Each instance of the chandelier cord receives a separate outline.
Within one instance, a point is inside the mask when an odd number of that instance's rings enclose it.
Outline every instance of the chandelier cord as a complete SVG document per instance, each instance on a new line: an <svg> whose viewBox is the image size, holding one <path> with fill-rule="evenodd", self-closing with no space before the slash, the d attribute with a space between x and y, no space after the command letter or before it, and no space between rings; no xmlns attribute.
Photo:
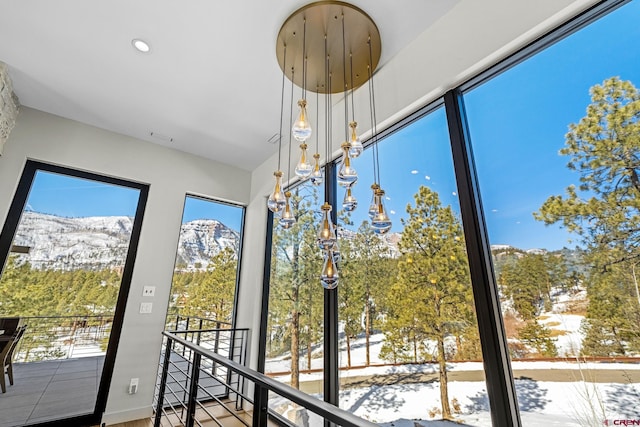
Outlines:
<svg viewBox="0 0 640 427"><path fill-rule="evenodd" d="M350 70L351 90L351 99L352 119L355 123L355 117L354 96L354 88L353 67L353 56L351 51L349 55L350 59Z"/></svg>
<svg viewBox="0 0 640 427"><path fill-rule="evenodd" d="M281 157L282 135L283 114L284 106L284 96L285 76L284 72L282 78L281 96L280 125L279 129L278 148L278 166L277 170L280 171L281 165ZM284 43L284 51L283 68L287 69L286 68L286 53L287 47Z"/></svg>
<svg viewBox="0 0 640 427"><path fill-rule="evenodd" d="M380 176L379 157L379 153L377 129L377 120L375 106L375 93L373 83L373 74L372 67L373 67L371 39L369 38L368 42L369 48L369 80L370 100L371 106L372 126L374 150L374 180L376 180L378 185L382 188ZM377 177L375 177L375 171L377 171Z"/></svg>
<svg viewBox="0 0 640 427"><path fill-rule="evenodd" d="M319 154L319 96L320 98L319 92L319 88L316 84L316 120L315 122L318 127L318 131L315 133L316 141L316 153Z"/></svg>
<svg viewBox="0 0 640 427"><path fill-rule="evenodd" d="M345 29L345 25L344 14L342 14L342 36L343 58L343 78L345 114L345 141L348 142L349 140L349 136L348 129L349 129L348 122L348 88L346 68L346 46Z"/></svg>
<svg viewBox="0 0 640 427"><path fill-rule="evenodd" d="M328 140L327 147L327 165L331 159L330 160L331 148L332 118L332 105L331 94L329 94L328 115L328 135L327 142ZM329 72L329 84L331 87L332 81L332 74L330 70Z"/></svg>
<svg viewBox="0 0 640 427"><path fill-rule="evenodd" d="M329 102L329 57L327 51L327 36L325 33L324 42L325 68L325 165L327 165L329 161Z"/></svg>
<svg viewBox="0 0 640 427"><path fill-rule="evenodd" d="M291 128L293 125L293 95L294 89L293 85L294 79L294 69L292 66L291 73L292 77L291 78L291 83L290 106L290 112L289 116L290 120L289 127ZM290 177L291 161L292 137L292 132L289 132L289 145L288 149L287 178L287 186L291 185L288 181L289 181Z"/></svg>
<svg viewBox="0 0 640 427"><path fill-rule="evenodd" d="M303 21L303 68L302 95L302 99L306 100L306 86L307 70L307 66L306 43L306 16Z"/></svg>

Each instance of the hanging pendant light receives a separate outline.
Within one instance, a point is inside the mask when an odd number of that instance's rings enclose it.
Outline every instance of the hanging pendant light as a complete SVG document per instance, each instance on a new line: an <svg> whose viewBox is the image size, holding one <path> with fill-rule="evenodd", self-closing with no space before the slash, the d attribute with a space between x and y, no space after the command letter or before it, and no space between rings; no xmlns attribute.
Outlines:
<svg viewBox="0 0 640 427"><path fill-rule="evenodd" d="M275 213L281 212L284 208L286 202L284 194L282 190L282 172L278 170L279 171L274 172L275 182L274 190L269 197L267 203L268 209Z"/></svg>
<svg viewBox="0 0 640 427"><path fill-rule="evenodd" d="M321 274L321 282L322 286L326 289L334 289L338 286L339 276L338 270L335 262L334 257L333 251L329 250L325 253L323 267Z"/></svg>
<svg viewBox="0 0 640 427"><path fill-rule="evenodd" d="M375 215L371 220L371 226L374 232L381 235L385 234L392 228L392 223L387 214L384 204L384 196L385 192L381 189L377 189L376 194L377 210Z"/></svg>
<svg viewBox="0 0 640 427"><path fill-rule="evenodd" d="M320 156L319 152L313 155L314 161L314 166L310 176L311 181L313 185L318 186L322 185L324 178L323 170L320 166L320 161L319 163Z"/></svg>
<svg viewBox="0 0 640 427"><path fill-rule="evenodd" d="M358 203L355 197L353 196L351 186L347 186L345 194L342 205L343 209L347 212L351 212L355 210L357 206Z"/></svg>
<svg viewBox="0 0 640 427"><path fill-rule="evenodd" d="M317 237L318 246L324 250L332 250L337 240L335 232L335 228L330 217L330 213L332 209L332 207L329 203L325 202L321 207L322 213L322 217L319 231Z"/></svg>
<svg viewBox="0 0 640 427"><path fill-rule="evenodd" d="M304 142L309 139L312 133L312 129L310 124L308 120L306 108L307 103L305 99L298 100L298 105L300 109L298 117L295 123L292 128L292 132L293 136L297 141Z"/></svg>
<svg viewBox="0 0 640 427"><path fill-rule="evenodd" d="M319 132L315 132L316 147L316 151L313 156L314 160L314 164L313 169L310 175L310 179L313 185L318 186L322 185L324 178L323 168L321 168L320 164L319 141ZM319 97L319 85L316 85L316 123L320 124L319 123Z"/></svg>
<svg viewBox="0 0 640 427"><path fill-rule="evenodd" d="M283 229L288 229L292 227L296 224L296 219L291 208L290 201L291 196L291 192L287 190L284 194L286 200L284 210L281 215L279 223Z"/></svg>
<svg viewBox="0 0 640 427"><path fill-rule="evenodd" d="M284 194L285 198L285 203L284 210L281 215L279 223L282 228L286 230L291 228L296 222L295 217L291 208L290 200L291 196L291 192L287 190ZM291 175L291 154L292 146L291 133L289 136L288 152L287 163L287 178L289 179ZM291 97L290 106L293 101L293 69L292 71ZM289 126L291 126L292 115L292 111L290 110L289 118L290 120Z"/></svg>
<svg viewBox="0 0 640 427"><path fill-rule="evenodd" d="M295 169L295 174L302 178L306 178L311 174L313 170L313 166L308 162L307 149L307 144L303 142L300 146L301 153L300 158Z"/></svg>
<svg viewBox="0 0 640 427"><path fill-rule="evenodd" d="M350 186L356 183L358 177L357 173L355 169L351 167L351 159L349 155L349 151L350 145L348 142L343 142L341 146L343 153L341 164L337 176L337 181L339 185L345 187Z"/></svg>
<svg viewBox="0 0 640 427"><path fill-rule="evenodd" d="M371 227L376 234L383 235L387 233L392 228L392 223L387 214L384 203L384 198L385 192L382 190L380 181L379 151L376 127L377 123L375 105L375 95L373 83L373 67L370 65L368 69L369 75L368 86L369 84L369 94L371 121L373 140L372 148L373 152L374 183L371 187L373 191L373 198L368 212L371 218ZM371 40L369 40L369 52L370 64L373 63L373 58Z"/></svg>
<svg viewBox="0 0 640 427"><path fill-rule="evenodd" d="M354 91L369 80L380 59L381 50L380 35L377 27L368 15L357 7L341 1L320 1L304 6L292 14L283 24L278 35L276 54L284 75L290 76L293 83L303 90L298 102L299 109L296 121L290 124L291 134L300 144L301 153L294 172L301 178L309 178L314 186L334 184L324 179L323 166L320 160L318 130L314 129L316 133L316 150L312 157L314 161L310 163L306 145L313 132L308 111L307 87L315 88L316 93L325 95L324 121L325 152L324 156L325 166L331 162L332 116L331 94L343 94L345 106L344 131L344 142L341 146L342 158L336 175L338 183L346 188L342 207L348 212L356 208L357 202L353 195L353 186L358 178L351 161L362 153L362 144L357 134L354 104ZM320 277L323 288L334 289L338 284L338 263L340 259L336 230L332 216L333 208L327 199L321 208L322 215L317 234L317 241L323 256L323 265ZM291 212L289 191L286 193L281 225L287 227ZM292 50L293 64L286 64L286 49ZM319 108L316 104L315 126L320 127ZM349 117L349 91L351 96L351 117Z"/></svg>
<svg viewBox="0 0 640 427"><path fill-rule="evenodd" d="M278 138L278 169L274 172L275 182L274 189L267 199L267 206L270 211L274 213L278 213L282 211L286 202L282 188L282 173L280 169L281 163L282 133L283 116L284 106L284 93L285 75L284 72L282 76L281 95L280 124ZM283 47L283 65L286 66L286 44Z"/></svg>
<svg viewBox="0 0 640 427"><path fill-rule="evenodd" d="M351 131L351 135L349 143L350 144L349 151L349 156L352 158L356 158L360 156L364 149L362 144L356 132L357 122L353 121L349 124Z"/></svg>

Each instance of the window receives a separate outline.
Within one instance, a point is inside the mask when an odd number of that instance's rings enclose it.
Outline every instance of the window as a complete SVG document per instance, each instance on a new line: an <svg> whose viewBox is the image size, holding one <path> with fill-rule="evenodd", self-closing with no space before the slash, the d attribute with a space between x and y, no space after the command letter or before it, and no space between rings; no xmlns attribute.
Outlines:
<svg viewBox="0 0 640 427"><path fill-rule="evenodd" d="M600 425L620 419L638 418L638 412L628 404L640 396L639 378L626 358L640 354L640 297L637 286L638 252L637 242L640 188L637 184L640 153L638 134L640 71L640 30L635 23L640 17L640 2L631 2L471 91L464 96L505 325L523 425L530 426L555 424L570 425Z"/></svg>
<svg viewBox="0 0 640 427"><path fill-rule="evenodd" d="M207 319L230 324L234 321L235 300L244 208L193 196L186 196L172 285L171 297L167 321L171 323L176 321L176 316L186 319ZM208 328L216 325L207 324Z"/></svg>
<svg viewBox="0 0 640 427"><path fill-rule="evenodd" d="M323 319L324 293L319 278L322 267L322 258L316 242L320 215L318 209L322 199L322 187L316 187L307 180L291 189L291 205L297 223L287 231L279 226L276 218L273 224L272 254L267 327L265 373L317 397L322 399L323 383ZM296 419L299 408L289 402L278 399L270 399L269 406L292 421Z"/></svg>
<svg viewBox="0 0 640 427"><path fill-rule="evenodd" d="M353 162L360 175L353 192L360 204L352 213L340 212L341 281L339 287L339 316L341 328L340 359L340 407L377 423L395 423L401 418L427 421L454 417L468 425L491 425L482 364L482 359L449 139L444 108L440 107L380 141L379 146L381 186L385 192L386 209L393 222L392 230L382 236L374 233L369 222L368 209L372 195L370 185L373 181L373 150L369 148ZM339 200L345 191L339 189Z"/></svg>
<svg viewBox="0 0 640 427"><path fill-rule="evenodd" d="M0 317L18 317L25 331L14 354L17 365L14 373L22 376L23 388L7 388L7 395L24 392L24 387L37 391L26 395L25 404L7 409L13 422L22 424L74 419L80 424L97 424L104 410L128 293L147 194L148 186L28 160L0 237L0 261L4 267L0 281Z"/></svg>

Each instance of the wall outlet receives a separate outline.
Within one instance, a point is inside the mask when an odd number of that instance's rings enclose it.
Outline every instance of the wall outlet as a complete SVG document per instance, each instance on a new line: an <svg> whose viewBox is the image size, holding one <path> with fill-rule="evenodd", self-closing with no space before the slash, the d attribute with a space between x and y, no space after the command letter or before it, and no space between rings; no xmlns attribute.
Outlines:
<svg viewBox="0 0 640 427"><path fill-rule="evenodd" d="M150 302L144 302L140 304L140 314L148 314L152 313L152 303Z"/></svg>
<svg viewBox="0 0 640 427"><path fill-rule="evenodd" d="M154 286L144 286L142 296L145 297L153 297L155 294L156 287Z"/></svg>
<svg viewBox="0 0 640 427"><path fill-rule="evenodd" d="M128 394L136 394L138 390L139 378L131 378L130 383L128 389Z"/></svg>

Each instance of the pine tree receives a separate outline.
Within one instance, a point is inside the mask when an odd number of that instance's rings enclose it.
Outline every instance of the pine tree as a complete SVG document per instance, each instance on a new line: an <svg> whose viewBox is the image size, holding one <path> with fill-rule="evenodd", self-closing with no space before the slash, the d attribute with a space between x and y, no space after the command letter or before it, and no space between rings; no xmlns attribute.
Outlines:
<svg viewBox="0 0 640 427"><path fill-rule="evenodd" d="M476 326L470 320L474 315L470 296L471 290L465 246L460 221L454 214L450 206L442 206L437 194L423 185L414 197L415 205L407 205L408 220L402 221L404 228L399 245L401 256L398 266L398 278L388 294L395 297L386 303L390 309L385 324L385 337L391 342L399 342L402 333L404 345L413 355L414 360L420 357L428 357L429 350L425 340L433 340L436 344L434 355L438 363L441 401L443 418L448 419L452 418L448 394L446 363L449 356L445 349L445 339L450 336L462 337L465 331Z"/></svg>
<svg viewBox="0 0 640 427"><path fill-rule="evenodd" d="M623 355L640 334L640 321L628 325L626 316L618 313L639 313L640 299L634 299L633 277L621 275L623 271L634 271L640 257L640 179L638 175L640 168L640 94L631 82L612 77L591 88L591 102L584 117L576 124L571 124L561 154L570 157L567 166L579 174L580 186L568 186L565 196L557 195L549 197L534 216L547 224L558 223L580 236L588 252L587 259L593 266L587 289L589 301L584 327L587 334L583 347L585 352L596 354L614 353ZM629 336L626 340L622 338L623 332Z"/></svg>
<svg viewBox="0 0 640 427"><path fill-rule="evenodd" d="M291 387L299 388L300 362L300 348L306 343L308 360L310 364L311 350L321 334L322 323L323 289L319 280L321 268L321 257L316 238L318 218L316 212L312 211L312 206L318 206L318 196L316 188L309 184L296 187L291 198L291 206L296 219L296 225L286 230L278 226L276 217L274 221L273 254L272 258L270 298L268 329L271 333L271 345L276 354L281 354L287 344L290 352L291 370Z"/></svg>
<svg viewBox="0 0 640 427"><path fill-rule="evenodd" d="M375 234L368 221L363 221L352 239L341 239L342 261L340 265L341 276L339 297L340 311L340 320L344 323L347 345L347 365L351 367L350 356L351 344L350 340L364 331L365 339L365 365L369 367L371 359L371 347L370 338L373 331L373 324L378 315L378 311L383 302L384 290L390 287L396 275L395 264L391 258L388 247L381 237Z"/></svg>

